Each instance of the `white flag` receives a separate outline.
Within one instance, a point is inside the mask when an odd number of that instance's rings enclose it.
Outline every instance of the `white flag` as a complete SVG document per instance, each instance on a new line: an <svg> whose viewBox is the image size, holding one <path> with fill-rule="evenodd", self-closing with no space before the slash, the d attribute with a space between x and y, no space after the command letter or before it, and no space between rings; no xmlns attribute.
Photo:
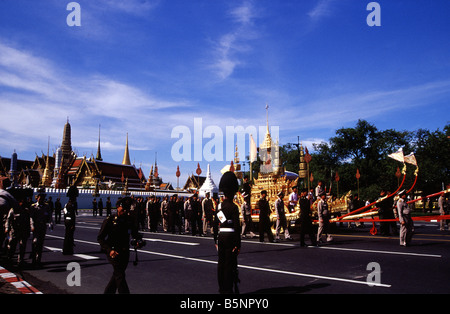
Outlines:
<svg viewBox="0 0 450 314"><path fill-rule="evenodd" d="M250 150L249 161L251 162L255 162L257 159L257 147L255 142L251 134L250 135Z"/></svg>
<svg viewBox="0 0 450 314"><path fill-rule="evenodd" d="M403 153L403 149L401 148L395 153L393 153L389 155L387 156L403 163L405 162Z"/></svg>
<svg viewBox="0 0 450 314"><path fill-rule="evenodd" d="M416 166L417 168L417 163L416 159L414 155L414 153L410 153L409 155L405 156L404 157L404 161L408 163Z"/></svg>

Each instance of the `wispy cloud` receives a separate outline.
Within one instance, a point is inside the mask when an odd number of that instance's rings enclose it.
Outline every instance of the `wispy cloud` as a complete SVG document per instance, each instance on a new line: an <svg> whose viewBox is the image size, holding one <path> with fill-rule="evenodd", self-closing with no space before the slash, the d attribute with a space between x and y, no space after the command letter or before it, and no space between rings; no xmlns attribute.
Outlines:
<svg viewBox="0 0 450 314"><path fill-rule="evenodd" d="M437 99L450 96L450 81L445 80L441 81L434 81L416 85L401 88L386 90L376 90L369 92L353 92L345 91L340 95L333 95L309 102L299 107L290 107L284 109L282 113L275 113L273 117L276 123L280 123L286 131L292 130L331 129L339 128L348 123L352 123L358 119L378 119L383 116L387 118L395 117L398 112L414 110L416 108L429 106ZM300 110L309 114L299 118L297 114Z"/></svg>
<svg viewBox="0 0 450 314"><path fill-rule="evenodd" d="M107 9L115 11L119 11L138 16L147 14L151 10L158 6L160 0L97 0L97 5L101 6L103 9Z"/></svg>
<svg viewBox="0 0 450 314"><path fill-rule="evenodd" d="M220 79L224 80L225 79L232 75L236 67L245 63L242 58L242 54L250 50L249 42L258 36L256 31L254 28L254 21L257 16L257 12L252 1L245 1L241 6L231 9L227 14L232 18L233 24L233 29L229 32L221 36L220 39L215 42L213 61L211 67Z"/></svg>
<svg viewBox="0 0 450 314"><path fill-rule="evenodd" d="M335 1L333 0L319 0L312 10L308 11L308 15L312 20L316 21L323 17L329 16L332 12L331 8L331 4Z"/></svg>
<svg viewBox="0 0 450 314"><path fill-rule="evenodd" d="M96 130L100 122L105 134L102 138L106 144L105 148L110 149L123 148L123 138L126 131L132 130L134 136L141 139L140 144L135 149L148 149L161 140L162 134L170 135L170 117L164 120L154 118L163 115L165 111L174 108L179 111L187 110L190 106L189 102L183 100L169 101L143 91L136 87L104 76L87 74L82 77L74 77L63 70L59 70L52 62L44 58L36 56L30 51L20 50L4 43L0 39L0 109L2 120L0 127L0 138L9 140L0 141L1 145L19 145L35 147L42 147L41 143L48 135L57 136L59 142L62 125L68 115L78 126L74 136L74 144L89 148L96 147ZM153 129L149 133L150 123Z"/></svg>

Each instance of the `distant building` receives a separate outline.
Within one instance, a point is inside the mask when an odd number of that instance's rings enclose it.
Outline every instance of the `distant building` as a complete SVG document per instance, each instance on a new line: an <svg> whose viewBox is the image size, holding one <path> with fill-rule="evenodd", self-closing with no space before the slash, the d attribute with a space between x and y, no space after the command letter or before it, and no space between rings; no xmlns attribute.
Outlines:
<svg viewBox="0 0 450 314"><path fill-rule="evenodd" d="M197 176L193 175L189 176L183 188L183 190L190 191L199 191L199 190L203 184L205 182L206 178L205 176L199 176Z"/></svg>
<svg viewBox="0 0 450 314"><path fill-rule="evenodd" d="M71 185L82 187L98 187L102 189L114 189L121 190L125 188L132 190L144 190L146 186L147 180L141 168L137 168L131 164L128 145L128 133L127 136L123 160L121 164L111 163L102 160L100 148L100 128L99 131L99 140L96 158L78 157L72 149L71 142L71 127L68 119L63 129L63 137L61 145L53 156L48 155L36 156L35 161L26 161L17 159L17 154L13 153L13 158L5 158L0 156L0 177L5 186L9 186L13 180L17 180L17 184L25 186L36 187L45 187L66 188ZM153 173L153 166L149 181L156 189L173 190L171 183L163 183L157 172L157 165L155 160L155 173Z"/></svg>

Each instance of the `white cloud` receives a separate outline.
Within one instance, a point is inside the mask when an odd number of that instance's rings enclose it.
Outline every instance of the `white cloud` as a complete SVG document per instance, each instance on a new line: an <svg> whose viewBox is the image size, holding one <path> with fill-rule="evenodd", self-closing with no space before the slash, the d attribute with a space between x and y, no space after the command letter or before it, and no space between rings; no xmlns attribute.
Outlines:
<svg viewBox="0 0 450 314"><path fill-rule="evenodd" d="M143 15L147 13L158 5L160 1L158 0L97 0L98 4L104 9L109 9L135 15Z"/></svg>
<svg viewBox="0 0 450 314"><path fill-rule="evenodd" d="M328 16L330 15L332 11L331 9L331 5L334 0L319 0L312 10L308 11L308 16L313 20L317 20L323 17Z"/></svg>
<svg viewBox="0 0 450 314"><path fill-rule="evenodd" d="M240 6L232 9L229 13L233 20L233 27L231 31L221 36L215 44L213 55L213 59L211 67L219 78L223 80L231 76L233 73L236 67L245 64L243 53L247 52L251 50L249 43L253 40L258 37L258 35L254 27L254 21L257 16L256 11L251 1L246 1Z"/></svg>
<svg viewBox="0 0 450 314"><path fill-rule="evenodd" d="M445 80L443 81L435 81L407 87L388 90L376 90L368 92L355 92L351 93L346 91L339 95L332 95L296 106L288 106L283 109L283 112L275 113L271 116L275 123L280 123L285 131L286 130L336 129L347 123L353 122L359 119L363 119L367 120L374 119L384 116L385 119L394 117L397 112L414 110L414 108L427 106L436 99L450 94L450 81ZM305 115L299 115L298 112L305 112Z"/></svg>
<svg viewBox="0 0 450 314"><path fill-rule="evenodd" d="M123 149L125 133L132 130L134 137L140 139L139 145L133 145L135 150L144 150L153 147L165 137L170 136L171 118L164 112L175 108L179 111L189 108L190 104L186 101L167 101L128 84L99 75L93 76L74 77L56 69L57 68L51 61L33 55L33 53L6 45L0 39L0 109L2 120L0 127L0 137L14 139L13 141L2 141L3 149L12 150L19 145L18 141L35 148L42 147L42 141L46 141L48 134L52 137L51 141L55 143L61 140L63 126L67 116L76 126L73 135L74 146L79 145L79 152L86 148L90 149L97 146L97 136L98 124L102 122L102 141L105 141L104 149ZM157 119L158 115L165 119Z"/></svg>

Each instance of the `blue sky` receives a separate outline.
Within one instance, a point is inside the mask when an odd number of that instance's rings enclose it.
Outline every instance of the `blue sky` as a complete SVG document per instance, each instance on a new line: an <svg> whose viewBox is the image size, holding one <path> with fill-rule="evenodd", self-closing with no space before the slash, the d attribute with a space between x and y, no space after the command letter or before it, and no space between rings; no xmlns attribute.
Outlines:
<svg viewBox="0 0 450 314"><path fill-rule="evenodd" d="M79 155L95 156L100 123L103 160L121 163L128 132L131 160L148 174L157 152L159 172L165 182L176 184L176 167L180 164L180 182L184 183L188 174L194 173L198 162L205 173L209 162L216 184L220 179L220 169L229 161L175 161L170 151L178 139L170 136L176 126L187 126L194 142L194 119L202 118L202 132L209 127L225 131L226 126L264 126L266 122L265 105L269 104L269 124L279 127L279 144L297 142L297 137L311 149L314 142L327 141L339 127L353 127L358 119L365 119L380 129L410 130L443 128L450 119L450 22L448 15L450 4L449 0L377 1L381 9L381 26L369 27L366 22L368 0L227 0L102 0L76 1L81 7L81 27L69 27L66 22L68 1L56 0L31 1L21 0L1 0L0 5L0 156L9 157L15 148L20 159L34 159L35 153L46 152L48 136L52 152L61 144L63 127L68 116L72 129L72 145ZM249 147L239 147L241 161ZM202 147L211 139L203 138Z"/></svg>

